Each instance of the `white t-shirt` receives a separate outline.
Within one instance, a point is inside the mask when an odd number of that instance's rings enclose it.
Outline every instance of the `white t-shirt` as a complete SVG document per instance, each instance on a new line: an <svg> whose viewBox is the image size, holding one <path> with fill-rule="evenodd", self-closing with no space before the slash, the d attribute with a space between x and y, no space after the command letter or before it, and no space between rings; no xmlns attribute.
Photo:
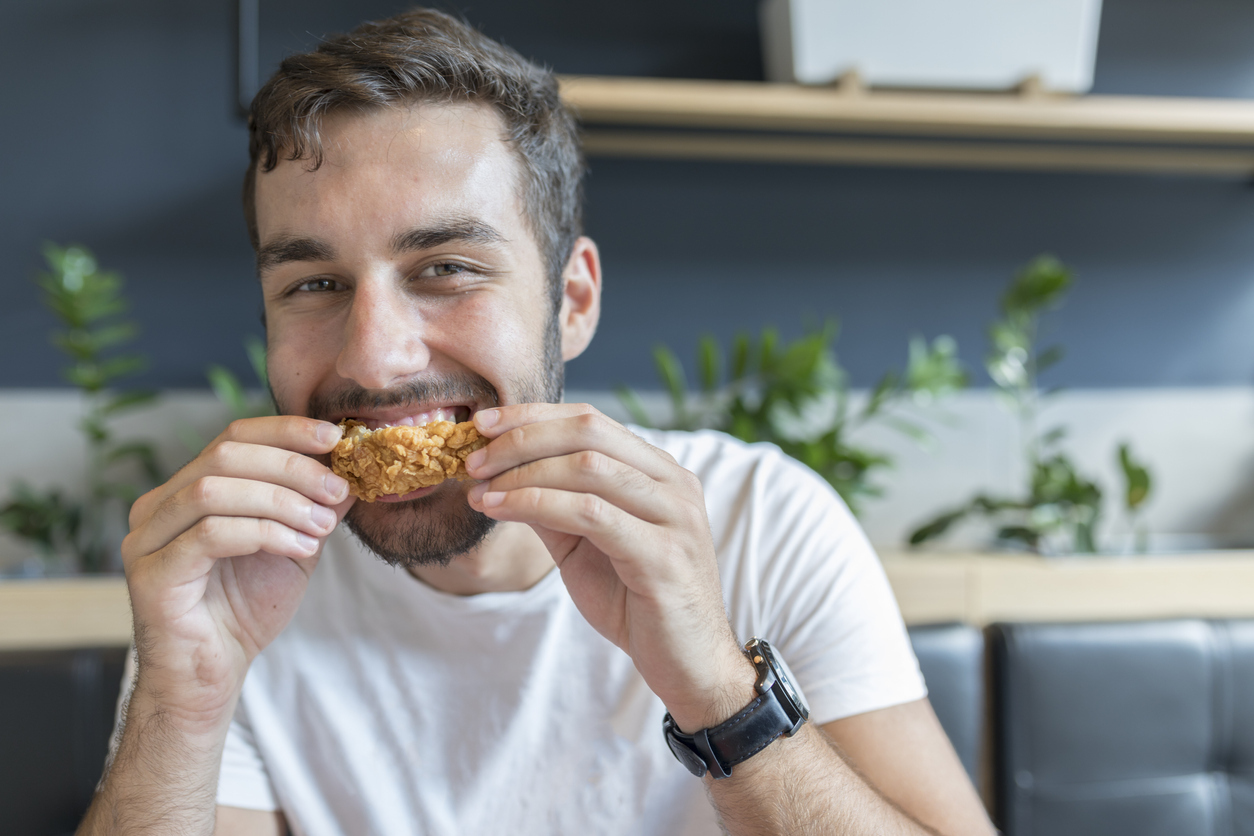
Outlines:
<svg viewBox="0 0 1254 836"><path fill-rule="evenodd" d="M627 655L596 633L577 612L555 570L529 590L462 597L441 593L375 558L342 529L330 537L305 598L289 627L252 663L226 745L217 797L219 805L283 811L297 836L540 834L719 834L703 785L676 761L662 738L663 705L648 689ZM671 453L702 480L731 623L742 642L755 634L771 641L790 666L818 724L921 698L926 692L893 596L876 556L841 501L825 482L769 445L745 445L719 433L640 432L645 439Z"/></svg>

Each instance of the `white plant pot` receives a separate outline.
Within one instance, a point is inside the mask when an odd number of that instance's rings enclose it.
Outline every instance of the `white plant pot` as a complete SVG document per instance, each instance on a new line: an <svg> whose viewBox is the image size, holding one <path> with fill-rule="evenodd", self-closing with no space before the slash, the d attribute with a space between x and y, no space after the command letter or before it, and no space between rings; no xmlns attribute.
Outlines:
<svg viewBox="0 0 1254 836"><path fill-rule="evenodd" d="M1045 89L1082 94L1092 87L1102 0L763 0L760 10L767 76L770 81L825 85L855 71L864 84L876 86L997 90L1010 88L1035 77Z"/></svg>

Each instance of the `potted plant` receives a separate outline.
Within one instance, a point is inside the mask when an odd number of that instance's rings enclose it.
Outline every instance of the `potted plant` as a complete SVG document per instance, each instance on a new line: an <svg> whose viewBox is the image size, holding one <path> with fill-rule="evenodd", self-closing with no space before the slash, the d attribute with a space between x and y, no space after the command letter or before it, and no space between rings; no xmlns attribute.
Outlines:
<svg viewBox="0 0 1254 836"><path fill-rule="evenodd" d="M44 564L33 571L97 573L120 570L116 550L131 504L145 488L159 483L164 477L153 446L146 441L119 441L112 426L119 419L153 401L156 393L141 389L117 389L116 382L139 371L147 364L143 355L117 351L137 336L137 325L121 318L128 308L119 274L100 270L95 257L84 247L45 245L44 254L50 269L36 278L45 302L60 323L51 340L68 358L63 376L81 392L84 406L80 427L87 445L87 476L81 492L71 493L59 488L39 490L20 480L14 482L9 499L0 506L0 526L34 545Z"/></svg>
<svg viewBox="0 0 1254 836"><path fill-rule="evenodd" d="M994 525L994 543L999 546L1042 553L1093 553L1099 551L1097 529L1102 510L1103 489L1084 474L1061 446L1069 430L1060 424L1043 430L1040 425L1041 410L1058 391L1042 391L1038 376L1063 358L1061 346L1040 347L1041 317L1060 306L1073 283L1073 272L1053 256L1041 255L1020 270L1000 298L1000 315L989 327L990 350L984 365L1001 399L1018 422L1028 479L1021 495L1003 496L980 493L956 508L943 512L913 531L908 540L913 547L940 537L958 522L970 518L983 518ZM1122 443L1115 452L1123 478L1122 505L1136 534L1137 549L1145 549L1146 534L1139 518L1153 485L1149 469L1135 458L1128 443Z"/></svg>
<svg viewBox="0 0 1254 836"><path fill-rule="evenodd" d="M919 336L909 342L906 370L886 372L866 398L855 396L833 350L838 327L831 321L792 342L784 342L775 328L767 327L756 337L741 333L726 353L712 336L702 337L697 351L698 390L690 391L682 364L667 346L654 348L655 365L670 402L670 415L662 421L647 412L636 393L620 386L619 397L637 424L671 429L717 428L747 442L768 441L813 469L831 484L855 513L865 500L882 494L874 476L893 465L889 454L863 446L857 439L858 430L877 424L888 426L917 439L928 435L918 414L966 384L966 376L957 360L957 344L947 336L937 337L930 345Z"/></svg>

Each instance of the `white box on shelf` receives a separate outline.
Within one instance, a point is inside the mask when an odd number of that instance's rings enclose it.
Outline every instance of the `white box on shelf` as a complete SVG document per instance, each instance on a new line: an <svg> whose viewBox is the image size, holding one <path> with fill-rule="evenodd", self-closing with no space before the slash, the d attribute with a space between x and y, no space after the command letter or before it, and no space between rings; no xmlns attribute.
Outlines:
<svg viewBox="0 0 1254 836"><path fill-rule="evenodd" d="M760 9L766 74L770 81L825 85L855 71L862 83L873 86L1005 90L1035 77L1046 90L1081 93L1092 87L1102 0L837 0L763 0Z"/></svg>

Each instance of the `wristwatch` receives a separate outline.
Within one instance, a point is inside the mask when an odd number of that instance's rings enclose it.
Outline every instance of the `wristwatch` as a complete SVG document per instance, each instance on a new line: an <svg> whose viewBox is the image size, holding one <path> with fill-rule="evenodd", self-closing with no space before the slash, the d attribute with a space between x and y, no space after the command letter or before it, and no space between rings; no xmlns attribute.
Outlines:
<svg viewBox="0 0 1254 836"><path fill-rule="evenodd" d="M780 736L792 736L808 719L810 708L794 683L791 672L783 659L777 656L767 641L754 637L744 646L757 671L756 691L759 695L737 714L719 725L688 734L679 730L668 711L664 718L663 728L667 743L675 756L694 776L703 777L708 770L715 779L730 777L733 766L755 755Z"/></svg>

